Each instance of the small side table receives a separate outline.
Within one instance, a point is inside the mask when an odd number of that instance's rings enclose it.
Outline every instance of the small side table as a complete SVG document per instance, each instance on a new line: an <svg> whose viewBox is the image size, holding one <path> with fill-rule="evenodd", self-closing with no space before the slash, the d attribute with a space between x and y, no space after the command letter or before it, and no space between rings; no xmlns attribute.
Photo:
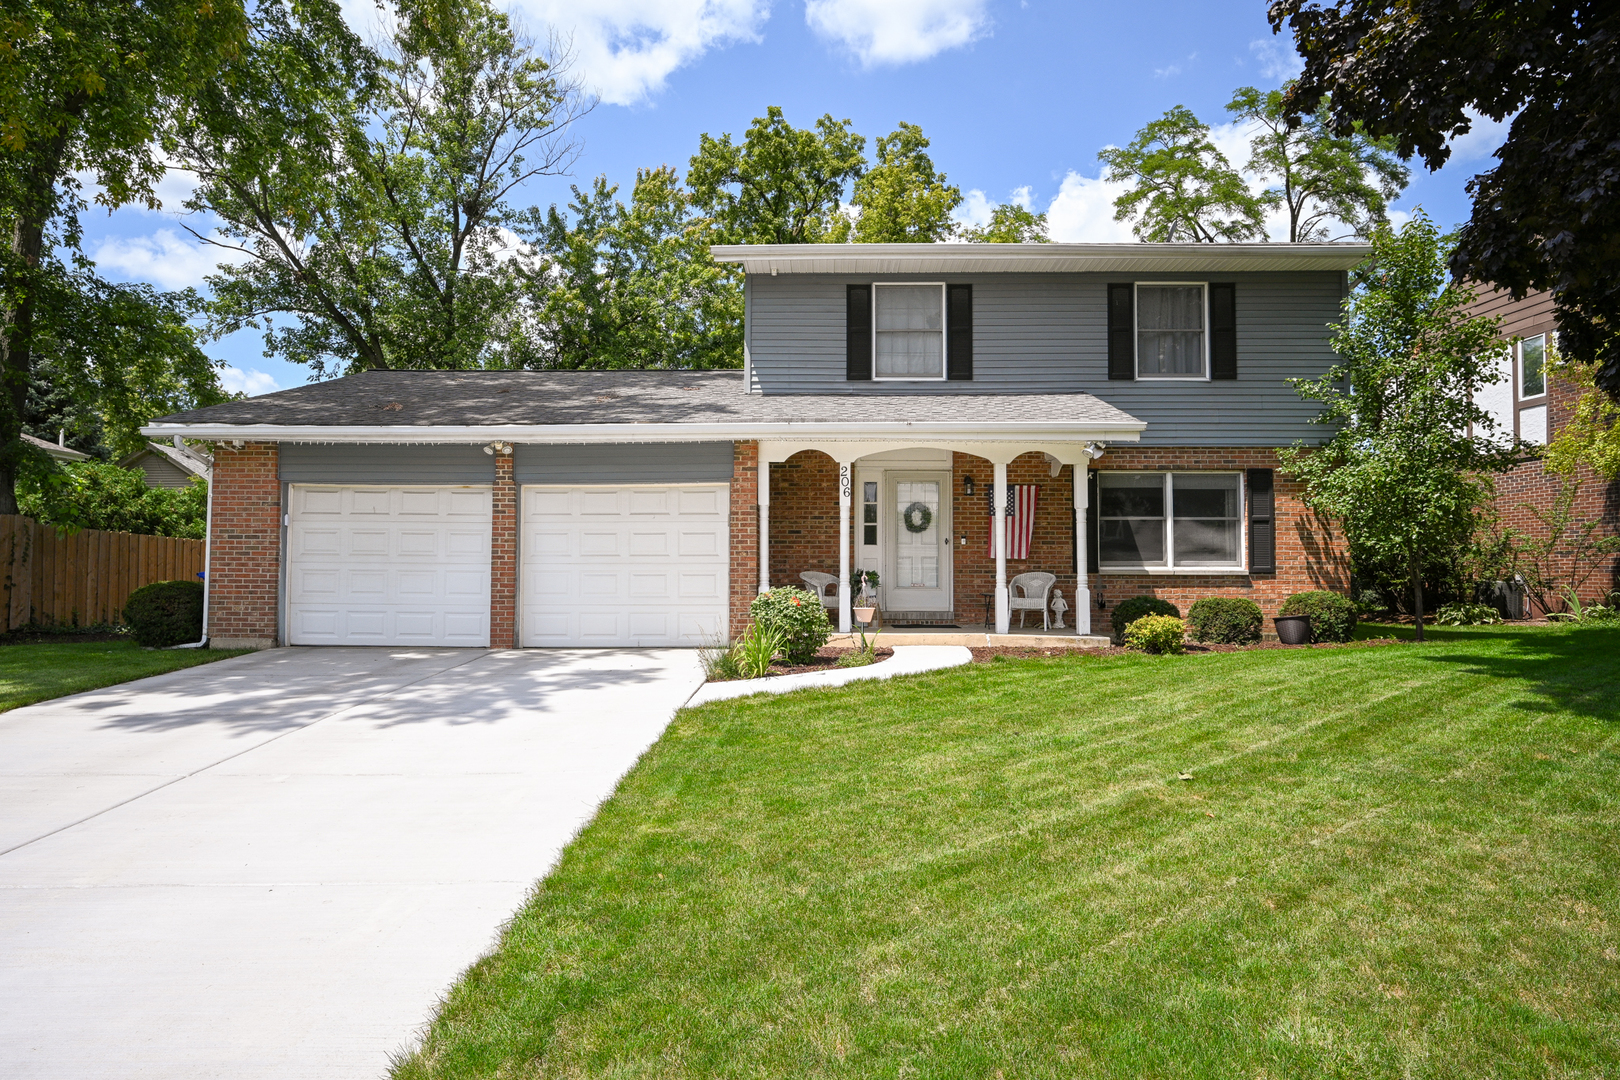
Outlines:
<svg viewBox="0 0 1620 1080"><path fill-rule="evenodd" d="M994 628L995 592L985 594L984 615L984 623L987 633L995 633Z"/></svg>

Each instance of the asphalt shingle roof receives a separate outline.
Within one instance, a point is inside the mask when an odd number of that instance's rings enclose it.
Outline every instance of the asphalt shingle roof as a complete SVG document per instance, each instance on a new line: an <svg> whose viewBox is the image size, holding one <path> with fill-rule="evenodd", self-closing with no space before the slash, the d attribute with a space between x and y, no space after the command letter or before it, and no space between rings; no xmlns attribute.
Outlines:
<svg viewBox="0 0 1620 1080"><path fill-rule="evenodd" d="M167 416L152 423L299 426L408 426L738 423L809 422L1024 422L1131 423L1135 418L1089 394L884 394L764 395L747 393L742 371L374 371Z"/></svg>

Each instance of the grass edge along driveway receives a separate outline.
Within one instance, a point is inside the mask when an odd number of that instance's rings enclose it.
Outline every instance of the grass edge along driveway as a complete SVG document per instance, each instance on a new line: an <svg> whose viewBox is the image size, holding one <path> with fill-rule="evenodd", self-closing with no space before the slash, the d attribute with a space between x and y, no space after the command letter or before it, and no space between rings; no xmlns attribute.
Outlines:
<svg viewBox="0 0 1620 1080"><path fill-rule="evenodd" d="M998 662L844 689L722 702L683 711L509 925L497 948L454 985L421 1047L395 1064L395 1077L596 1076L629 1077L1594 1077L1620 1074L1620 784L1620 628L1494 628L1436 632L1431 644L1156 657L1072 657Z"/></svg>
<svg viewBox="0 0 1620 1080"><path fill-rule="evenodd" d="M253 650L213 650L207 649L147 650L129 640L99 642L35 643L0 646L0 712L50 699L91 690L237 656Z"/></svg>

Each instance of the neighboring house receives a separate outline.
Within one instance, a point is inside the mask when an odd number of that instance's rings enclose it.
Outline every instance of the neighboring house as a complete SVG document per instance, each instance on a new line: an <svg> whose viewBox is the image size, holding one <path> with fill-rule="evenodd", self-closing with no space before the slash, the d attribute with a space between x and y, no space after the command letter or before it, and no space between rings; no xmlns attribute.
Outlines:
<svg viewBox="0 0 1620 1080"><path fill-rule="evenodd" d="M65 447L65 434L59 437L59 441L55 444L24 433L20 436L24 443L35 447L43 451L56 461L65 463L89 460L90 455Z"/></svg>
<svg viewBox="0 0 1620 1080"><path fill-rule="evenodd" d="M123 458L117 462L119 467L140 470L145 476L147 486L153 488L186 488L195 477L208 481L211 461L208 456L176 440L175 444L148 443L145 448Z"/></svg>
<svg viewBox="0 0 1620 1080"><path fill-rule="evenodd" d="M1551 293L1533 293L1516 302L1507 291L1492 291L1479 296L1469 311L1500 317L1505 346L1496 358L1496 380L1481 392L1476 402L1493 417L1496 432L1503 437L1517 437L1540 447L1553 440L1570 420L1583 390L1547 370L1556 345L1556 321ZM1551 513L1566 483L1537 460L1526 462L1496 479L1496 508L1502 524L1523 534L1545 539L1547 529L1540 517ZM1570 513L1576 522L1601 521L1600 536L1620 534L1620 482L1606 481L1584 465L1573 478L1578 487ZM1587 580L1580 594L1583 601L1595 601L1620 585L1620 555L1604 560ZM1564 610L1562 602L1552 602L1551 610ZM1564 559L1555 569L1567 570L1570 564Z"/></svg>
<svg viewBox="0 0 1620 1080"><path fill-rule="evenodd" d="M744 371L456 372L377 371L167 417L145 428L146 435L215 441L208 632L218 644L688 645L741 632L754 593L822 570L847 583L852 565L880 570L882 606L900 622L1009 625L1008 578L1025 570L1054 573L1082 633L1126 597L1150 591L1184 607L1206 595L1252 596L1270 616L1293 591L1348 586L1343 554L1275 469L1277 448L1324 435L1287 379L1318 376L1335 361L1327 339L1365 245L939 245L716 247L747 273ZM993 539L989 503L1028 509L1035 513ZM835 619L851 625L845 584Z"/></svg>

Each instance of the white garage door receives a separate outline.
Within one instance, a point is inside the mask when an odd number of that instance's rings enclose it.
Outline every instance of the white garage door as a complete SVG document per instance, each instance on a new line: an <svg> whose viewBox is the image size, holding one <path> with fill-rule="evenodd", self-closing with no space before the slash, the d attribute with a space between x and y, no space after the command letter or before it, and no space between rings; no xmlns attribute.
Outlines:
<svg viewBox="0 0 1620 1080"><path fill-rule="evenodd" d="M523 491L523 644L527 646L694 646L726 632L728 600L728 486L720 485L525 487Z"/></svg>
<svg viewBox="0 0 1620 1080"><path fill-rule="evenodd" d="M490 487L362 486L293 485L290 492L288 629L290 644L489 646L491 539L491 491Z"/></svg>

